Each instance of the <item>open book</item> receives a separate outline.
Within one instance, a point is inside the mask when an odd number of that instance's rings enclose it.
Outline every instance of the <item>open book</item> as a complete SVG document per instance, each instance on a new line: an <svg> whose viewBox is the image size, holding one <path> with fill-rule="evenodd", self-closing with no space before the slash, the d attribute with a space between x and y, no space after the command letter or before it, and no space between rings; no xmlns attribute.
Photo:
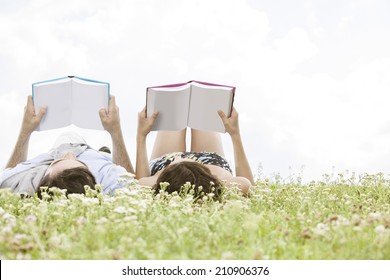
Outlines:
<svg viewBox="0 0 390 280"><path fill-rule="evenodd" d="M222 110L227 116L230 116L233 104L235 91L235 87L208 83L196 81L185 83L152 87L147 87L146 102L147 117L149 117L155 112L159 112L159 116L153 126L152 130L163 130L176 131L189 127L200 130L221 132L225 132L225 128L221 119L218 114L218 110Z"/></svg>
<svg viewBox="0 0 390 280"><path fill-rule="evenodd" d="M108 108L109 100L109 91L110 87L109 83L92 80L74 76L69 76L61 78L39 82L32 84L32 95L36 113L39 112L40 107L47 106L47 111L40 124L37 130L39 131L64 127L73 124L82 128L104 130L98 113L101 108Z"/></svg>

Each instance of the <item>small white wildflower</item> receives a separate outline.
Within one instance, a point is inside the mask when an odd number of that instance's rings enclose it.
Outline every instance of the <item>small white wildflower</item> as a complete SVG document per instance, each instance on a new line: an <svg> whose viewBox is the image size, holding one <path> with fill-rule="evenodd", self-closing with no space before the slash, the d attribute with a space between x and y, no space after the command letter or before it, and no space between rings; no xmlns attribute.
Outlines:
<svg viewBox="0 0 390 280"><path fill-rule="evenodd" d="M194 210L193 207L187 207L183 209L182 208L182 212L186 214L193 214Z"/></svg>
<svg viewBox="0 0 390 280"><path fill-rule="evenodd" d="M122 206L119 206L117 207L113 210L114 212L122 214L126 214L127 212L126 208Z"/></svg>
<svg viewBox="0 0 390 280"><path fill-rule="evenodd" d="M118 183L121 183L123 185L128 184L137 183L135 179L135 175L131 173L127 173L123 175L118 178Z"/></svg>
<svg viewBox="0 0 390 280"><path fill-rule="evenodd" d="M38 208L36 209L40 211L39 212L43 213L47 213L48 203L47 201L40 200L42 201L36 206Z"/></svg>
<svg viewBox="0 0 390 280"><path fill-rule="evenodd" d="M28 236L25 234L18 234L20 233L16 234L15 233L14 238L15 240L19 240L28 239Z"/></svg>
<svg viewBox="0 0 390 280"><path fill-rule="evenodd" d="M18 253L16 256L16 260L31 260L31 256L30 254L26 254Z"/></svg>
<svg viewBox="0 0 390 280"><path fill-rule="evenodd" d="M137 210L136 210L133 208L129 207L125 210L127 210L127 214L137 214L138 213Z"/></svg>
<svg viewBox="0 0 390 280"><path fill-rule="evenodd" d="M1 228L1 232L6 233L11 233L13 231L13 227L16 225L8 224L7 225Z"/></svg>
<svg viewBox="0 0 390 280"><path fill-rule="evenodd" d="M169 204L170 207L175 208L179 208L180 206L180 204L173 200L171 200Z"/></svg>
<svg viewBox="0 0 390 280"><path fill-rule="evenodd" d="M148 208L148 204L146 200L138 200L140 201L136 201L132 204L135 206L137 206L138 210L146 210Z"/></svg>
<svg viewBox="0 0 390 280"><path fill-rule="evenodd" d="M83 194L73 193L71 194L70 195L69 193L68 198L72 201L82 200L84 197L84 195Z"/></svg>
<svg viewBox="0 0 390 280"><path fill-rule="evenodd" d="M26 216L24 220L26 224L35 224L36 220L37 220L36 216L32 215L27 215L29 216Z"/></svg>
<svg viewBox="0 0 390 280"><path fill-rule="evenodd" d="M326 235L327 231L328 233L329 228L328 226L322 223L318 223L320 224L317 224L316 229L314 229L314 233L318 235Z"/></svg>
<svg viewBox="0 0 390 280"><path fill-rule="evenodd" d="M16 223L16 217L11 214L7 213L6 213L4 214L3 215L3 219L7 221L9 223L11 221L15 221Z"/></svg>
<svg viewBox="0 0 390 280"><path fill-rule="evenodd" d="M123 206L117 206L113 211L117 213L124 214L127 212L125 207Z"/></svg>
<svg viewBox="0 0 390 280"><path fill-rule="evenodd" d="M102 217L95 222L98 224L104 224L108 222L110 220L106 219L108 218Z"/></svg>
<svg viewBox="0 0 390 280"><path fill-rule="evenodd" d="M140 193L140 189L139 189L133 188L135 189L129 189L129 195L137 197L139 197Z"/></svg>
<svg viewBox="0 0 390 280"><path fill-rule="evenodd" d="M352 223L356 225L359 225L361 222L361 216L358 214L353 214L352 217Z"/></svg>
<svg viewBox="0 0 390 280"><path fill-rule="evenodd" d="M341 225L347 226L351 225L351 221L350 221L346 218L342 216L340 216L339 215L338 220Z"/></svg>
<svg viewBox="0 0 390 280"><path fill-rule="evenodd" d="M272 193L272 190L268 188L264 188L262 191L262 192L270 194L268 193Z"/></svg>
<svg viewBox="0 0 390 280"><path fill-rule="evenodd" d="M187 197L182 201L185 203L192 203L194 199L195 198L191 195L187 195Z"/></svg>
<svg viewBox="0 0 390 280"><path fill-rule="evenodd" d="M34 206L33 205L32 203L24 203L21 209L23 210L27 210L32 207L30 206Z"/></svg>
<svg viewBox="0 0 390 280"><path fill-rule="evenodd" d="M317 223L317 229L328 229L328 226L323 223L319 223L318 225Z"/></svg>
<svg viewBox="0 0 390 280"><path fill-rule="evenodd" d="M386 232L386 228L382 225L378 225L375 229L375 232L378 234L382 234Z"/></svg>
<svg viewBox="0 0 390 280"><path fill-rule="evenodd" d="M49 191L53 193L54 195L59 197L61 196L65 196L67 191L66 189L60 189L56 187L53 187L49 188Z"/></svg>
<svg viewBox="0 0 390 280"><path fill-rule="evenodd" d="M55 247L59 247L61 244L61 238L58 236L52 236L51 238L50 236L49 242L50 246Z"/></svg>
<svg viewBox="0 0 390 280"><path fill-rule="evenodd" d="M64 200L60 200L53 202L52 203L52 204L58 207L63 207L68 206L69 202L69 200L67 199L62 199Z"/></svg>
<svg viewBox="0 0 390 280"><path fill-rule="evenodd" d="M184 234L190 231L189 228L185 227L181 227L183 228L179 228L177 231L178 236L179 235Z"/></svg>
<svg viewBox="0 0 390 280"><path fill-rule="evenodd" d="M228 252L224 252L222 255L221 259L225 260L234 259L234 253L230 251L226 251Z"/></svg>
<svg viewBox="0 0 390 280"><path fill-rule="evenodd" d="M96 186L95 184L95 191L99 192L97 193L102 193L103 191L103 187L101 185L97 184Z"/></svg>
<svg viewBox="0 0 390 280"><path fill-rule="evenodd" d="M353 229L355 231L360 231L363 229L359 226L354 226Z"/></svg>
<svg viewBox="0 0 390 280"><path fill-rule="evenodd" d="M347 239L345 238L341 238L340 241L341 244L346 244L347 243Z"/></svg>
<svg viewBox="0 0 390 280"><path fill-rule="evenodd" d="M137 217L135 216L127 216L122 220L127 221L133 221L137 220Z"/></svg>
<svg viewBox="0 0 390 280"><path fill-rule="evenodd" d="M98 198L94 198L84 197L81 199L84 206L85 204L86 206L99 204L99 200Z"/></svg>
<svg viewBox="0 0 390 280"><path fill-rule="evenodd" d="M369 213L368 217L372 220L376 220L380 219L382 215L380 214L382 213L376 212L372 213Z"/></svg>
<svg viewBox="0 0 390 280"><path fill-rule="evenodd" d="M86 223L86 221L85 217L82 216L78 218L76 222L78 225L82 225Z"/></svg>

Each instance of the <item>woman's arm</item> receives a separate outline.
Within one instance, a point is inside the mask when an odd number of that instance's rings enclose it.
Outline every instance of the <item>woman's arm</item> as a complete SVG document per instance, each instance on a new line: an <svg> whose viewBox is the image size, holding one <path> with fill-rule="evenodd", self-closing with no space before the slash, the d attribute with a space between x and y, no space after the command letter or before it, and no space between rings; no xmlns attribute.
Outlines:
<svg viewBox="0 0 390 280"><path fill-rule="evenodd" d="M157 181L157 176L153 175L155 176L143 177L138 179L138 181L139 185L144 186L149 186L151 187L155 185Z"/></svg>
<svg viewBox="0 0 390 280"><path fill-rule="evenodd" d="M33 96L29 95L27 100L27 104L24 110L24 115L22 124L20 132L12 154L5 168L13 168L18 164L27 160L28 149L30 137L32 133L36 128L39 124L46 112L46 108L44 107L40 108L39 114L35 114L35 111L33 103L32 97Z"/></svg>
<svg viewBox="0 0 390 280"><path fill-rule="evenodd" d="M247 179L254 186L254 180L252 172L248 161L246 155L243 145L240 133L238 116L238 112L233 108L231 116L229 118L221 111L218 112L225 126L226 131L228 132L231 137L232 142L233 146L235 163L235 172L237 177L243 177ZM243 182L243 178L238 180Z"/></svg>
<svg viewBox="0 0 390 280"><path fill-rule="evenodd" d="M112 140L113 149L112 154L112 162L123 167L129 172L134 174L134 170L127 151L123 137L120 122L119 108L116 105L115 96L111 95L110 99L110 103L107 111L104 109L100 109L99 113L103 127L109 132Z"/></svg>
<svg viewBox="0 0 390 280"><path fill-rule="evenodd" d="M145 178L150 176L149 163L147 153L146 140L147 136L150 132L155 121L159 113L154 112L150 118L146 118L146 108L144 108L138 115L137 143L136 162L136 178L139 179L140 184L149 185L153 185L151 181Z"/></svg>

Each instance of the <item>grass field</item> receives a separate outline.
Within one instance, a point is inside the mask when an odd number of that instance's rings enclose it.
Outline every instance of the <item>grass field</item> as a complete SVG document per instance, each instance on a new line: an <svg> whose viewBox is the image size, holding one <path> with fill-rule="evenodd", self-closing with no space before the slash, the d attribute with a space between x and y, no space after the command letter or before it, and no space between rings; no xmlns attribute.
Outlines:
<svg viewBox="0 0 390 280"><path fill-rule="evenodd" d="M169 195L162 193L155 197L149 189L129 183L127 188L118 191L114 197L106 196L90 189L86 196L70 195L68 200L59 189L51 202L34 198L22 199L6 190L0 191L0 259L228 259L290 259L297 260L318 259L322 260L333 259L390 259L390 181L382 174L345 177L340 173L337 177L325 176L322 181L303 184L298 180L286 182L264 179L258 179L248 197L244 197L235 189L226 189L220 202L216 202L209 196L195 203L191 194Z"/></svg>

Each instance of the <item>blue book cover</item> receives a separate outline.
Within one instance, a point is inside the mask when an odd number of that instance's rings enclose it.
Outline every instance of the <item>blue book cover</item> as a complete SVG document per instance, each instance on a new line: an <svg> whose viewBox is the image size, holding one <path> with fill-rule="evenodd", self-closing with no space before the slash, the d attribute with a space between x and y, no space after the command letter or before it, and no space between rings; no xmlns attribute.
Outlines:
<svg viewBox="0 0 390 280"><path fill-rule="evenodd" d="M32 84L32 94L36 113L42 107L47 107L47 111L37 130L40 131L65 127L73 124L81 128L104 130L99 117L99 110L103 108L107 109L110 97L110 83L74 76L68 76L59 78L37 82Z"/></svg>

